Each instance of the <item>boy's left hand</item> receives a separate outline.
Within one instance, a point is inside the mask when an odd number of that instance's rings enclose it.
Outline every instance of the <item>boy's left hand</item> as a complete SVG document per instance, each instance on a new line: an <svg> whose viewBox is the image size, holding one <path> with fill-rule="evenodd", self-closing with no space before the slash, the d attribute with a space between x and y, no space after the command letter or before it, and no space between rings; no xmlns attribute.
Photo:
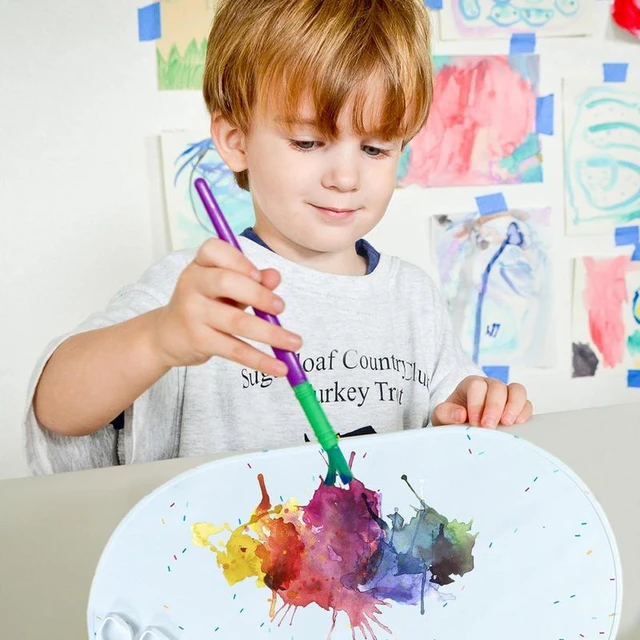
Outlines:
<svg viewBox="0 0 640 640"><path fill-rule="evenodd" d="M495 428L499 425L506 426L525 423L531 416L533 411L531 402L527 398L527 392L523 385L516 383L505 384L499 380L477 376L469 376L463 379L448 399L435 407L430 420L434 426L463 424L467 423L471 425L491 428Z"/></svg>

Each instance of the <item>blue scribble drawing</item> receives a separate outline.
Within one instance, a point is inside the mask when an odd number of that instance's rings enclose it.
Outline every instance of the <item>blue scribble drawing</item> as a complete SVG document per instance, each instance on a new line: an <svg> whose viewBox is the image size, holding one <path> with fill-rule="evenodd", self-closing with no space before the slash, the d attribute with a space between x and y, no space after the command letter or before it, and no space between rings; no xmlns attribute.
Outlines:
<svg viewBox="0 0 640 640"><path fill-rule="evenodd" d="M570 91L566 98L567 120L569 124L566 142L566 181L568 230L578 233L604 233L612 227L640 218L640 92L624 86L602 86L588 87L576 95Z"/></svg>
<svg viewBox="0 0 640 640"><path fill-rule="evenodd" d="M441 12L442 35L443 39L455 39L491 37L501 37L516 32L533 32L542 35L587 35L593 32L595 24L594 0L454 0L445 3Z"/></svg>
<svg viewBox="0 0 640 640"><path fill-rule="evenodd" d="M251 195L237 186L234 175L218 154L210 138L202 139L193 142L183 132L174 134L164 134L162 138L163 154L168 156L165 160L165 187L173 249L197 246L214 235L209 219L194 188L194 180L200 176L206 180L235 232L239 233L255 222ZM173 192L167 193L170 188Z"/></svg>
<svg viewBox="0 0 640 640"><path fill-rule="evenodd" d="M477 213L435 217L433 225L433 234L443 295L449 307L454 327L460 338L463 348L474 361L481 365L496 365L553 366L551 350L553 335L548 322L551 316L551 267L549 257L550 209L512 210L500 214L481 216Z"/></svg>
<svg viewBox="0 0 640 640"><path fill-rule="evenodd" d="M497 251L490 259L483 273L476 309L473 354L472 358L476 364L479 362L480 340L482 321L482 310L484 301L487 291L489 281L489 277L493 268L502 254L509 245L520 247L524 246L524 236L516 222L511 222L507 230L506 236ZM502 275L514 292L518 293L516 286L501 268ZM490 337L495 337L496 333Z"/></svg>

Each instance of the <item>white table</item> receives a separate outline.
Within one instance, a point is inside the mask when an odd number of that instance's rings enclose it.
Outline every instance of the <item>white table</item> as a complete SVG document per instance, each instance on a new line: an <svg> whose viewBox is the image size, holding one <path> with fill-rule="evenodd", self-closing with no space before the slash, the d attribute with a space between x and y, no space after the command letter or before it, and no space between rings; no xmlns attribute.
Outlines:
<svg viewBox="0 0 640 640"><path fill-rule="evenodd" d="M93 573L103 548L111 533L128 511L145 495L175 475L215 458L184 459L39 477L0 481L0 636L9 640L66 640L86 638L86 607ZM587 484L603 507L612 525L622 557L624 601L619 640L640 640L640 475L637 462L640 451L640 407L640 403L615 407L540 415L524 426L513 428L513 432L542 447L569 465Z"/></svg>

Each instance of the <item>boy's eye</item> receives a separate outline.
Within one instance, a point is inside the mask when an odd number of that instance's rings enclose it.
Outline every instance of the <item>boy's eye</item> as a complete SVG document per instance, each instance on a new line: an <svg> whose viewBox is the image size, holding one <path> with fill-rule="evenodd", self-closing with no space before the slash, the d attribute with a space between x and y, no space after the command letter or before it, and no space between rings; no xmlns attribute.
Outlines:
<svg viewBox="0 0 640 640"><path fill-rule="evenodd" d="M292 140L291 143L294 147L304 151L309 151L313 149L316 144L316 141L304 140Z"/></svg>
<svg viewBox="0 0 640 640"><path fill-rule="evenodd" d="M388 156L389 152L380 148L368 145L364 145L362 150L371 157L375 157Z"/></svg>

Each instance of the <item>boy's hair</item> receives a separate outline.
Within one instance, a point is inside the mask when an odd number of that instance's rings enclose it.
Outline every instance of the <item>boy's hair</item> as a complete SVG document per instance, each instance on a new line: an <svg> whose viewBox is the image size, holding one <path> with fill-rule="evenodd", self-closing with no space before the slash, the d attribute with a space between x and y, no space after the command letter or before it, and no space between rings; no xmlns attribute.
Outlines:
<svg viewBox="0 0 640 640"><path fill-rule="evenodd" d="M430 20L422 0L219 0L208 42L203 83L203 95L210 114L218 113L246 133L250 129L252 115L273 107L286 122L295 122L301 100L308 95L313 100L318 130L330 140L338 135L337 121L347 101L354 99L353 128L358 135L373 135L384 140L400 138L406 143L418 132L426 120L432 101L433 83L430 53ZM363 110L367 97L367 81L373 77L380 81L384 97L375 131L365 130ZM244 189L249 189L249 175L244 171L236 174L237 184Z"/></svg>

